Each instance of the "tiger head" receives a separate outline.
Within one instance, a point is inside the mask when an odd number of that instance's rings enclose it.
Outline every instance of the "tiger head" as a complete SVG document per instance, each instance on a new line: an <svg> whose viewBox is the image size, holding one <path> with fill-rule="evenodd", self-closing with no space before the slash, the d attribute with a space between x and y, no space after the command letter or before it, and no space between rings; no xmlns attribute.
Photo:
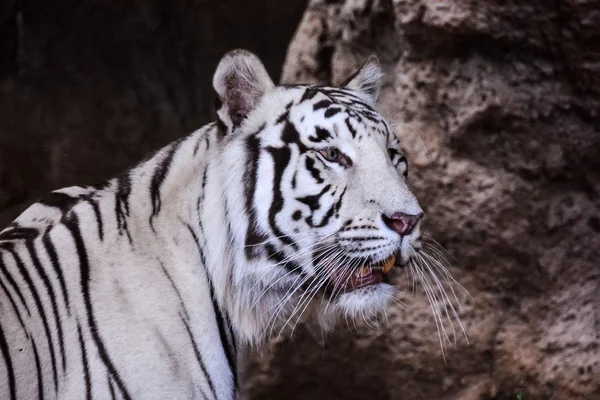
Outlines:
<svg viewBox="0 0 600 400"><path fill-rule="evenodd" d="M321 299L327 310L355 316L372 315L383 311L395 297L395 288L388 283L387 274L392 267L405 265L420 245L420 222L424 212L407 184L407 162L398 140L387 122L374 108L380 90L381 70L376 58L371 58L340 88L303 85L275 86L257 56L237 49L221 59L212 82L219 98L217 114L224 144L221 156L233 248L240 252L234 258L238 266L233 281L235 285L246 286L246 291L265 310L272 309L266 314L280 313L283 322L301 314L312 299Z"/></svg>

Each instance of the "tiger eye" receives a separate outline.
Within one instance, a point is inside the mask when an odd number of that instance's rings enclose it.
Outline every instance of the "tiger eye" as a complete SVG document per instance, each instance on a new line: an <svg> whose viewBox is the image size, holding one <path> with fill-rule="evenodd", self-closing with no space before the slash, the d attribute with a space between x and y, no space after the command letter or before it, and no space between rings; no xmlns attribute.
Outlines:
<svg viewBox="0 0 600 400"><path fill-rule="evenodd" d="M327 160L331 162L335 162L339 161L340 157L340 153L338 149L334 148L327 148L319 151L322 156Z"/></svg>

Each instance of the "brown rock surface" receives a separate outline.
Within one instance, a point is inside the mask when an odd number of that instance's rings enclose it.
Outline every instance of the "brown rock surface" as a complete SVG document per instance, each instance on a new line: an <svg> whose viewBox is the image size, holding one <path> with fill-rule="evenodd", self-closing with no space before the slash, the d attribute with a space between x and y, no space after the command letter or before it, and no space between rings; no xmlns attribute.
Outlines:
<svg viewBox="0 0 600 400"><path fill-rule="evenodd" d="M412 161L411 183L426 209L426 228L463 266L452 265L452 273L471 295L459 290L460 317L468 334L469 344L458 333L457 346L450 346L444 363L430 307L422 290L403 293L404 308L396 307L388 312L389 325L379 329L341 330L324 342L302 329L293 339L273 344L272 352L249 363L247 386L249 399L516 399L519 392L524 399L600 399L600 0L513 1L415 0L312 0L289 48L283 82L340 82L372 52L378 55L387 73L378 108L395 126Z"/></svg>

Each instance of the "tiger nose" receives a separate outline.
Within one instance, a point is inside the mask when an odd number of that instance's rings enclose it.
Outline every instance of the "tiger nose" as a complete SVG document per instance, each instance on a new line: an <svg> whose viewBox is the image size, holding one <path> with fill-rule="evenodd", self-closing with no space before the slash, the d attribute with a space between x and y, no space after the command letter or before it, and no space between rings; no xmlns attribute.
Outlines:
<svg viewBox="0 0 600 400"><path fill-rule="evenodd" d="M382 215L383 220L386 225L392 230L403 236L410 234L424 214L423 211L415 215L411 215L400 212L396 212L389 217Z"/></svg>

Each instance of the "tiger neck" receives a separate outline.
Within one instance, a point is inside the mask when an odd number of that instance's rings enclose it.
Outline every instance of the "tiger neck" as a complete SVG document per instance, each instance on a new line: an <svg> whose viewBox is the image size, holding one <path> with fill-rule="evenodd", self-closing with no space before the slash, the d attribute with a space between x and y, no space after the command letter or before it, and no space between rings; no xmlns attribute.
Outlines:
<svg viewBox="0 0 600 400"><path fill-rule="evenodd" d="M155 237L164 245L158 246L152 242L148 243L148 251L155 253L160 257L169 252L175 237L177 242L172 259L195 257L194 265L204 268L210 287L211 301L216 304L232 327L238 341L253 344L261 343L268 337L267 330L277 333L277 325L267 310L277 308L288 287L270 288L269 279L263 272L278 270L277 263L269 258L264 251L252 257L248 256L246 241L249 220L245 204L248 157L244 139L228 140L221 135L216 124L210 124L193 134L162 149L156 155L130 174L132 185L132 197L139 196L138 200L132 200L130 204L147 204L150 209L132 210L132 218L140 222L134 226L147 227L148 221ZM148 204L148 186L152 201ZM181 268L173 264L174 269Z"/></svg>

